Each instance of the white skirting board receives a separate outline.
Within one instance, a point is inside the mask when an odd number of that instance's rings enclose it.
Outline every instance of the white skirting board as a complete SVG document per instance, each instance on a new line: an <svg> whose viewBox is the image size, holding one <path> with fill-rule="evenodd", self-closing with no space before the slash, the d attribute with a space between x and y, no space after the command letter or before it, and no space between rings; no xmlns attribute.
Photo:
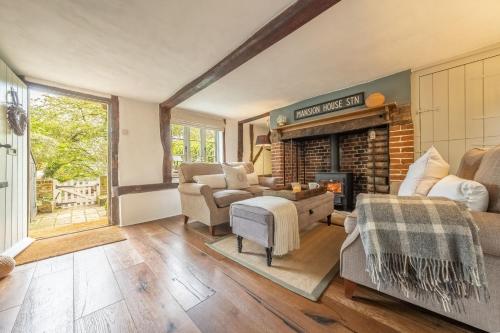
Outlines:
<svg viewBox="0 0 500 333"><path fill-rule="evenodd" d="M2 253L2 255L6 255L14 258L16 256L20 253L35 241L35 239L28 237L26 237L19 241L11 247L6 250Z"/></svg>

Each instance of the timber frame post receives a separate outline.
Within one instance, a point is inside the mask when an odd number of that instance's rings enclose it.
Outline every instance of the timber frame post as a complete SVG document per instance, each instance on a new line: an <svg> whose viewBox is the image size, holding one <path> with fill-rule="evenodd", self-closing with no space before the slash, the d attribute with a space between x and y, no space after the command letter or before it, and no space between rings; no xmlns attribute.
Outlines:
<svg viewBox="0 0 500 333"><path fill-rule="evenodd" d="M160 132L160 137L163 149L163 164L162 169L163 179L163 183L169 184L172 183L172 165L171 142L171 130L170 126L171 114L171 108L159 106L159 110Z"/></svg>

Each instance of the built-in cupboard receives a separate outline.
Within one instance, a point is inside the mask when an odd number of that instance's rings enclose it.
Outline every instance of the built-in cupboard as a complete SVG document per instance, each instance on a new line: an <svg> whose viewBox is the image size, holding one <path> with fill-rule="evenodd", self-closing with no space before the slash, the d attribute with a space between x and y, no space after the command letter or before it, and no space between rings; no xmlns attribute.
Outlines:
<svg viewBox="0 0 500 333"><path fill-rule="evenodd" d="M21 136L16 135L9 127L6 113L8 104L11 100L11 95L8 91L15 91L19 97L19 102L26 111L28 100L28 94L26 85L22 82L4 62L0 58L0 146L0 190L0 254L6 250L14 248L27 239L28 213L28 197L27 193L28 189L28 152L27 131Z"/></svg>
<svg viewBox="0 0 500 333"><path fill-rule="evenodd" d="M485 148L500 144L500 48L494 49L473 54L434 66L416 71L412 73L412 111L415 129L415 153L417 158L433 145L437 148L444 158L449 161L451 168L450 172L454 173L457 169L461 158L465 151L474 147Z"/></svg>

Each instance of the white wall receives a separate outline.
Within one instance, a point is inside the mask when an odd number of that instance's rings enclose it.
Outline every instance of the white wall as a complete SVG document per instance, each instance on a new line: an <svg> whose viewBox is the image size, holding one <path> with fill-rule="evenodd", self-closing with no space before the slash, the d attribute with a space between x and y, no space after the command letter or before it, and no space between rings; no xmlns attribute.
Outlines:
<svg viewBox="0 0 500 333"><path fill-rule="evenodd" d="M238 121L231 119L226 119L226 130L225 128L226 136L226 160L229 162L233 162L238 160Z"/></svg>
<svg viewBox="0 0 500 333"><path fill-rule="evenodd" d="M119 186L158 183L163 182L162 171L163 150L160 139L159 118L159 109L158 104L142 102L120 97L119 100L120 124L119 159Z"/></svg>
<svg viewBox="0 0 500 333"><path fill-rule="evenodd" d="M138 185L163 182L162 167L163 151L160 140L159 117L158 104L142 102L119 97L120 123L119 162L119 185ZM120 195L120 215L121 225L130 225L181 214L179 193L176 188L167 190L143 193Z"/></svg>

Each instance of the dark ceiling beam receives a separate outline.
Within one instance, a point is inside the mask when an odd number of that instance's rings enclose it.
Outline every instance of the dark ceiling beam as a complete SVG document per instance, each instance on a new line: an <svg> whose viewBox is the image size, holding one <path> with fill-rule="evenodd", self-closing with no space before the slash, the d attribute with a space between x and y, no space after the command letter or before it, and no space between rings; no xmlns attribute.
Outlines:
<svg viewBox="0 0 500 333"><path fill-rule="evenodd" d="M284 11L259 30L241 45L214 66L179 90L171 97L161 103L161 107L166 108L171 108L179 104L210 85L274 44L290 34L308 22L340 1L341 0L299 0Z"/></svg>

